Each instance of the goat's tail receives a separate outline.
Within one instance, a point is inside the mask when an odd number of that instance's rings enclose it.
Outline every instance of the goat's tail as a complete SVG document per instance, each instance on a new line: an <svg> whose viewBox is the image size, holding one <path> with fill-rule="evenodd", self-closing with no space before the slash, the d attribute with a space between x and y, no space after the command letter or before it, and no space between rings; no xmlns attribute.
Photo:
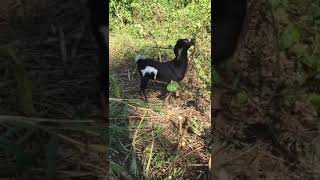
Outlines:
<svg viewBox="0 0 320 180"><path fill-rule="evenodd" d="M140 60L144 60L145 58L145 56L141 54L137 54L134 59L135 63L136 63Z"/></svg>

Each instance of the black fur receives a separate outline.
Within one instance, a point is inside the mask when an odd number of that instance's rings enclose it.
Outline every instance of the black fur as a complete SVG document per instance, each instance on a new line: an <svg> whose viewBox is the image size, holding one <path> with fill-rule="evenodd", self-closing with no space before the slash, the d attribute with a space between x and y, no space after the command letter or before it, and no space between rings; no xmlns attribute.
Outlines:
<svg viewBox="0 0 320 180"><path fill-rule="evenodd" d="M237 45L238 37L241 32L243 24L247 9L247 0L214 0L213 5L213 46L213 58L214 56L213 63L218 64L226 60L232 56L234 52Z"/></svg>
<svg viewBox="0 0 320 180"><path fill-rule="evenodd" d="M89 10L91 29L98 47L99 61L99 73L98 77L100 93L100 100L102 108L103 116L103 118L108 118L107 111L107 98L106 100L107 94L107 77L108 69L107 71L108 62L107 64L108 58L107 60L108 54L108 49L107 45L108 41L108 1L104 0L87 0L86 4ZM103 29L103 31L100 30Z"/></svg>
<svg viewBox="0 0 320 180"><path fill-rule="evenodd" d="M88 0L87 4L89 11L90 17L91 29L97 43L99 51L99 75L100 93L105 96L107 91L107 58L108 54L107 49L108 36L104 36L108 33L103 34L99 29L103 26L107 27L107 17L107 6L108 1L102 0ZM107 31L107 28L104 30Z"/></svg>
<svg viewBox="0 0 320 180"><path fill-rule="evenodd" d="M144 69L148 66L152 67L158 70L156 77L156 80L166 82L168 83L172 81L170 80L177 81L181 81L184 77L187 69L188 63L188 54L187 52L191 45L194 45L194 39L191 40L187 39L179 39L176 44L174 48L175 57L172 61L166 62L161 62L148 58L143 58L137 59L138 73L139 71L141 83L140 84L140 90L141 94L147 102L147 98L145 92L149 79L154 79L155 75L154 73L147 73L144 77L141 71L142 70Z"/></svg>

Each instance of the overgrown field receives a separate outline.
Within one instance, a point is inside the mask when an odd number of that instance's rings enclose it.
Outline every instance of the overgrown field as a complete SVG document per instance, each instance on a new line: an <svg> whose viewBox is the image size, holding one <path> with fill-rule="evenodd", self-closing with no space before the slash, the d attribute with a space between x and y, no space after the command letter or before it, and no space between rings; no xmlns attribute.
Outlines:
<svg viewBox="0 0 320 180"><path fill-rule="evenodd" d="M62 0L49 1L43 0L12 1L4 0L0 2L0 148L0 178L5 179L37 179L41 180L66 179L70 180L75 179L106 179L108 170L107 153L108 128L105 122L96 122L100 119L99 104L96 78L97 72L97 58L96 47L87 22L86 7L77 0L66 1Z"/></svg>
<svg viewBox="0 0 320 180"><path fill-rule="evenodd" d="M231 63L239 76L237 80L231 78L233 82L224 87L219 87L213 90L215 122L213 133L212 172L213 177L236 179L266 179L297 180L306 179L315 180L320 178L319 168L320 155L319 140L319 94L320 50L319 46L320 28L319 19L320 1L275 0L267 1L260 1L248 0L249 4L248 17L248 23L245 36L240 50Z"/></svg>
<svg viewBox="0 0 320 180"><path fill-rule="evenodd" d="M111 159L110 178L116 179L121 176L130 179L156 178L165 179L207 178L209 148L208 144L210 131L210 103L211 73L211 53L210 48L211 31L210 20L211 2L207 0L195 1L167 1L163 0L153 1L134 1L110 1L109 54L110 59L109 68L110 121L110 152ZM139 77L136 71L136 66L133 60L135 55L140 53L163 61L167 61L174 58L173 47L179 38L196 38L196 47L189 50L189 68L185 78L180 84L180 97L173 96L168 103L162 93L167 93L163 84L156 84L155 88L150 82L148 88L149 103L141 102L139 92Z"/></svg>

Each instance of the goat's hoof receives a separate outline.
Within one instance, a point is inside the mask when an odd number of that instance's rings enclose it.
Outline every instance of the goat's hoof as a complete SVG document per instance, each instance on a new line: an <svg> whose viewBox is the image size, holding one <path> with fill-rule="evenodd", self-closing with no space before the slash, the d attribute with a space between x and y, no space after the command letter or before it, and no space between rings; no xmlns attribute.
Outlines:
<svg viewBox="0 0 320 180"><path fill-rule="evenodd" d="M147 98L143 96L142 98L144 102L145 101L147 103L148 103L148 99Z"/></svg>
<svg viewBox="0 0 320 180"><path fill-rule="evenodd" d="M165 98L165 103L167 104L171 104L171 99L170 101L171 97L170 99L171 95L172 94L168 94Z"/></svg>
<svg viewBox="0 0 320 180"><path fill-rule="evenodd" d="M147 97L146 96L144 92L142 91L140 91L140 94L143 100L148 103Z"/></svg>
<svg viewBox="0 0 320 180"><path fill-rule="evenodd" d="M175 92L175 96L178 97L180 96L180 94L178 90Z"/></svg>
<svg viewBox="0 0 320 180"><path fill-rule="evenodd" d="M146 96L143 96L143 100L148 103L148 100Z"/></svg>

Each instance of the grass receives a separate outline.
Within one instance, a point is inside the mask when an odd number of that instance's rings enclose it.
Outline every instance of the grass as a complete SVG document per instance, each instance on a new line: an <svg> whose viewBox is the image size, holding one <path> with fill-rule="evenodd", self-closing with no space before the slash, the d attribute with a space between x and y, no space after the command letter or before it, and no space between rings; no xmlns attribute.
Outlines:
<svg viewBox="0 0 320 180"><path fill-rule="evenodd" d="M295 81L290 80L287 85L294 86L298 85L301 91L300 92L287 95L291 101L299 101L302 107L308 107L305 113L310 115L314 118L308 123L312 123L315 127L319 128L319 115L320 111L319 100L319 81L318 77L320 72L320 65L319 61L320 55L320 40L319 42L320 26L319 20L320 0L300 2L290 0L281 3L277 1L272 2L272 6L277 18L275 18L277 22L279 30L281 57L285 58L294 63L296 67L293 71L295 75ZM312 135L313 142L306 138L299 141L304 141L305 146L300 150L306 154L299 156L309 163L309 169L311 172L312 179L319 179L319 173L317 172L319 161L319 149L314 146L314 144L319 144L319 132ZM298 10L296 12L297 7L304 7Z"/></svg>
<svg viewBox="0 0 320 180"><path fill-rule="evenodd" d="M95 48L92 36L83 36L84 30L78 27L87 27L85 23L85 7L81 6L78 1L40 1L29 1L18 6L9 3L5 11L1 11L0 36L0 76L1 80L0 85L2 90L0 94L0 153L1 169L0 176L9 179L105 179L107 175L107 149L108 131L105 122L101 123L97 122L98 97L95 91L97 87L95 83L96 60ZM64 62L62 49L67 50L67 59L72 61ZM70 52L76 52L72 58ZM62 30L59 37L58 29ZM60 13L60 11L69 13Z"/></svg>
<svg viewBox="0 0 320 180"><path fill-rule="evenodd" d="M169 1L156 1L152 3L147 1L110 1L110 45L109 55L110 59L109 74L113 78L109 79L110 115L111 163L115 165L110 168L111 179L116 179L122 177L133 179L151 179L155 178L168 179L180 179L201 177L203 179L207 178L208 148L207 140L210 126L210 102L209 97L211 84L210 17L210 1L203 0L196 3L184 1L173 3ZM174 97L171 103L166 102L160 93L166 92L164 85L158 84L154 88L150 83L149 98L149 103L142 102L138 92L139 84L139 79L133 59L136 54L140 53L146 56L166 61L174 57L173 48L178 38L191 38L196 37L197 42L196 51L190 50L189 55L194 56L194 60L189 64L189 69L185 80L178 84L181 88L180 97ZM194 105L197 100L205 102ZM119 169L126 170L120 173ZM204 107L203 111L198 109Z"/></svg>
<svg viewBox="0 0 320 180"><path fill-rule="evenodd" d="M319 1L301 1L289 0L283 1L273 0L271 1L249 1L248 23L242 47L231 62L236 68L240 78L238 82L232 83L231 88L220 87L214 89L213 96L216 100L213 109L218 111L214 127L212 139L212 174L214 178L231 178L258 179L262 177L266 179L319 179L319 152L315 145L319 143L319 98L318 94L319 54Z"/></svg>

